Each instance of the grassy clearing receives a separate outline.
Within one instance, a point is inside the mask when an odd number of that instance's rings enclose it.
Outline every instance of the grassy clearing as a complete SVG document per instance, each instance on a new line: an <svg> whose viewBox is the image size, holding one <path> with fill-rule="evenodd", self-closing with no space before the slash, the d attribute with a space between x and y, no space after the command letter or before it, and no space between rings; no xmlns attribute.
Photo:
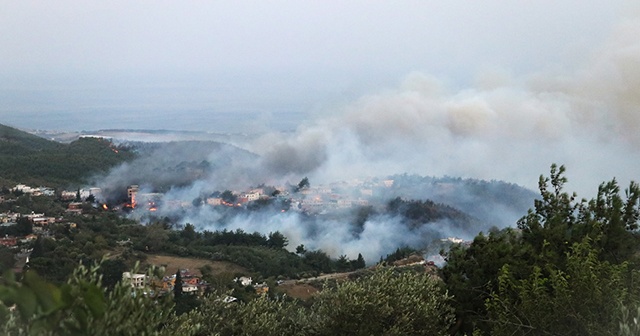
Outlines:
<svg viewBox="0 0 640 336"><path fill-rule="evenodd" d="M149 255L145 263L151 265L166 267L165 274L175 274L178 269L188 269L192 274L201 275L200 268L208 264L212 269L214 274L231 273L231 274L240 273L248 273L246 269L242 267L232 263L224 261L214 261L202 259L181 257L162 255Z"/></svg>
<svg viewBox="0 0 640 336"><path fill-rule="evenodd" d="M278 288L284 292L285 292L287 296L295 298L301 300L305 301L311 298L315 294L320 290L306 283L287 283L279 286Z"/></svg>

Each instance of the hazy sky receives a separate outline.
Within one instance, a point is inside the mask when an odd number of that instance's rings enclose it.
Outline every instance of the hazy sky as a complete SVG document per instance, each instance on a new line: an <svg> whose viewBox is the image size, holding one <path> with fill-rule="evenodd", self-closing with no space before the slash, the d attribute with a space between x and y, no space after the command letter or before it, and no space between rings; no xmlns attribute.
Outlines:
<svg viewBox="0 0 640 336"><path fill-rule="evenodd" d="M96 129L103 128L154 128L210 130L256 128L256 122L287 129L305 117L346 105L361 96L396 87L409 73L418 72L434 76L458 89L471 84L479 74L497 69L516 76L547 72L563 72L582 64L595 45L601 45L627 8L622 2L608 1L357 1L22 1L2 0L0 6L0 121L24 128ZM252 114L253 124L243 120L235 128L231 126L234 113Z"/></svg>

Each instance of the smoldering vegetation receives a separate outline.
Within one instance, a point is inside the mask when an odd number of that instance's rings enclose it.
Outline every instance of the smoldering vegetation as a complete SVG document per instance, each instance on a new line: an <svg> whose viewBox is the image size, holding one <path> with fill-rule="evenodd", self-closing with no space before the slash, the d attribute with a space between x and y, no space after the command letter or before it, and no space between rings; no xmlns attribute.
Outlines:
<svg viewBox="0 0 640 336"><path fill-rule="evenodd" d="M119 166L112 170L105 176L97 176L93 178L94 184L102 189L105 200L110 201L120 200L126 196L126 188L131 185L139 185L149 192L167 192L175 188L184 188L189 187L202 180L210 181L213 186L243 184L246 179L243 175L252 175L251 170L252 164L258 157L254 154L228 144L210 141L135 142L124 142L120 145L131 147L137 155L135 159Z"/></svg>
<svg viewBox="0 0 640 336"><path fill-rule="evenodd" d="M518 215L524 214L533 201L534 193L522 187L504 182L469 179L424 177L406 174L367 178L361 181L341 181L322 187L325 197L366 200L364 204L358 204L318 211L309 211L302 206L318 195L297 191L295 182L272 176L261 165L261 157L236 147L219 143L186 141L182 142L133 144L138 158L113 170L105 177L96 177L96 182L104 191L105 200L113 206L127 200L126 190L129 185L139 184L138 207L127 215L147 223L166 218L178 229L189 223L199 230L240 230L265 234L278 231L286 236L292 251L301 244L311 251L319 249L334 257L345 255L353 260L360 252L369 263L403 246L436 253L442 245L441 239L451 237L470 239L478 232L513 224ZM218 198L223 191L232 190L238 192L259 186L264 192L263 198L240 206L216 205L207 204L207 199ZM275 186L284 187L282 195L274 196ZM153 201L153 212L148 208L147 201Z"/></svg>

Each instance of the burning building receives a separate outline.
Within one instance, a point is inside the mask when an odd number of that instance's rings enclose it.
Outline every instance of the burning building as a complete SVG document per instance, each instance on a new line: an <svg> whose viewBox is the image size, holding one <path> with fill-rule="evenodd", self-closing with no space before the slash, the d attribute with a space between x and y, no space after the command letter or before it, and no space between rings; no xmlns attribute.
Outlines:
<svg viewBox="0 0 640 336"><path fill-rule="evenodd" d="M139 186L137 185L132 185L128 187L127 191L127 195L129 199L129 202L132 208L135 208L136 202L136 197L139 190Z"/></svg>

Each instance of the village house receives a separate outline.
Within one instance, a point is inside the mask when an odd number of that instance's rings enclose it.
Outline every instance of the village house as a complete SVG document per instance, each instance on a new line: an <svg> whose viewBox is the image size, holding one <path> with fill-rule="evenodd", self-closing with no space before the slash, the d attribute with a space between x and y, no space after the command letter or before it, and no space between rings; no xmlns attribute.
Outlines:
<svg viewBox="0 0 640 336"><path fill-rule="evenodd" d="M137 185L132 185L127 188L127 195L129 199L132 204L135 204L136 200L136 197L139 190L139 186Z"/></svg>
<svg viewBox="0 0 640 336"><path fill-rule="evenodd" d="M83 212L82 207L82 203L80 202L71 202L66 210L66 212L78 214L82 214Z"/></svg>
<svg viewBox="0 0 640 336"><path fill-rule="evenodd" d="M206 199L206 203L209 205L213 206L217 206L222 204L222 199L218 197L210 197Z"/></svg>
<svg viewBox="0 0 640 336"><path fill-rule="evenodd" d="M248 286L252 285L252 281L253 282L251 277L249 277L241 276L243 277L235 278L234 281L245 287Z"/></svg>
<svg viewBox="0 0 640 336"><path fill-rule="evenodd" d="M51 188L45 187L40 187L40 192L41 190L42 195L47 196L55 196L55 190Z"/></svg>
<svg viewBox="0 0 640 336"><path fill-rule="evenodd" d="M17 245L17 239L18 238L14 237L5 236L4 238L0 238L0 245L7 247L12 247Z"/></svg>
<svg viewBox="0 0 640 336"><path fill-rule="evenodd" d="M185 293L192 294L198 292L199 289L197 285L189 284L184 284L183 282L182 288L182 292Z"/></svg>
<svg viewBox="0 0 640 336"><path fill-rule="evenodd" d="M34 234L30 234L19 240L23 243L26 243L37 240L38 236Z"/></svg>
<svg viewBox="0 0 640 336"><path fill-rule="evenodd" d="M87 197L92 196L96 199L102 199L102 193L101 188L95 187L91 187L87 189L82 189L80 190L82 199L86 199Z"/></svg>
<svg viewBox="0 0 640 336"><path fill-rule="evenodd" d="M256 192L252 192L242 195L241 199L242 198L246 199L247 202L258 200L260 197L260 193Z"/></svg>
<svg viewBox="0 0 640 336"><path fill-rule="evenodd" d="M187 293L191 294L198 293L203 293L208 284L192 274L187 270L180 270L182 281L182 289L183 293ZM155 279L151 280L153 287L160 288L160 293L166 293L171 291L175 288L176 275L172 274L171 276L165 276L161 279Z"/></svg>
<svg viewBox="0 0 640 336"><path fill-rule="evenodd" d="M22 192L26 194L30 194L33 196L53 196L55 192L52 188L44 187L32 187L21 184L19 184L10 190L15 191L17 191Z"/></svg>
<svg viewBox="0 0 640 336"><path fill-rule="evenodd" d="M35 225L44 226L50 224L55 223L56 219L53 217L36 217L38 218L34 218L30 221Z"/></svg>
<svg viewBox="0 0 640 336"><path fill-rule="evenodd" d="M32 221L36 218L40 218L44 217L44 213L36 213L32 211L31 214L22 215L27 218L31 221L34 222Z"/></svg>
<svg viewBox="0 0 640 336"><path fill-rule="evenodd" d="M254 287L256 293L259 294L267 294L269 291L269 286L265 283L259 283L261 284L256 284Z"/></svg>
<svg viewBox="0 0 640 336"><path fill-rule="evenodd" d="M8 223L15 224L20 214L16 213L8 212L6 213L0 213L0 223Z"/></svg>
<svg viewBox="0 0 640 336"><path fill-rule="evenodd" d="M29 193L29 194L33 192L33 188L25 185L23 184L19 184L10 190L16 192L17 191L25 193Z"/></svg>
<svg viewBox="0 0 640 336"><path fill-rule="evenodd" d="M65 190L61 192L60 196L61 200L66 201L75 199L77 195L77 192L75 191L69 191Z"/></svg>
<svg viewBox="0 0 640 336"><path fill-rule="evenodd" d="M131 282L130 283L132 288L138 289L142 289L145 288L146 284L146 275L144 274L133 274L129 272L124 272L122 276L123 280Z"/></svg>

